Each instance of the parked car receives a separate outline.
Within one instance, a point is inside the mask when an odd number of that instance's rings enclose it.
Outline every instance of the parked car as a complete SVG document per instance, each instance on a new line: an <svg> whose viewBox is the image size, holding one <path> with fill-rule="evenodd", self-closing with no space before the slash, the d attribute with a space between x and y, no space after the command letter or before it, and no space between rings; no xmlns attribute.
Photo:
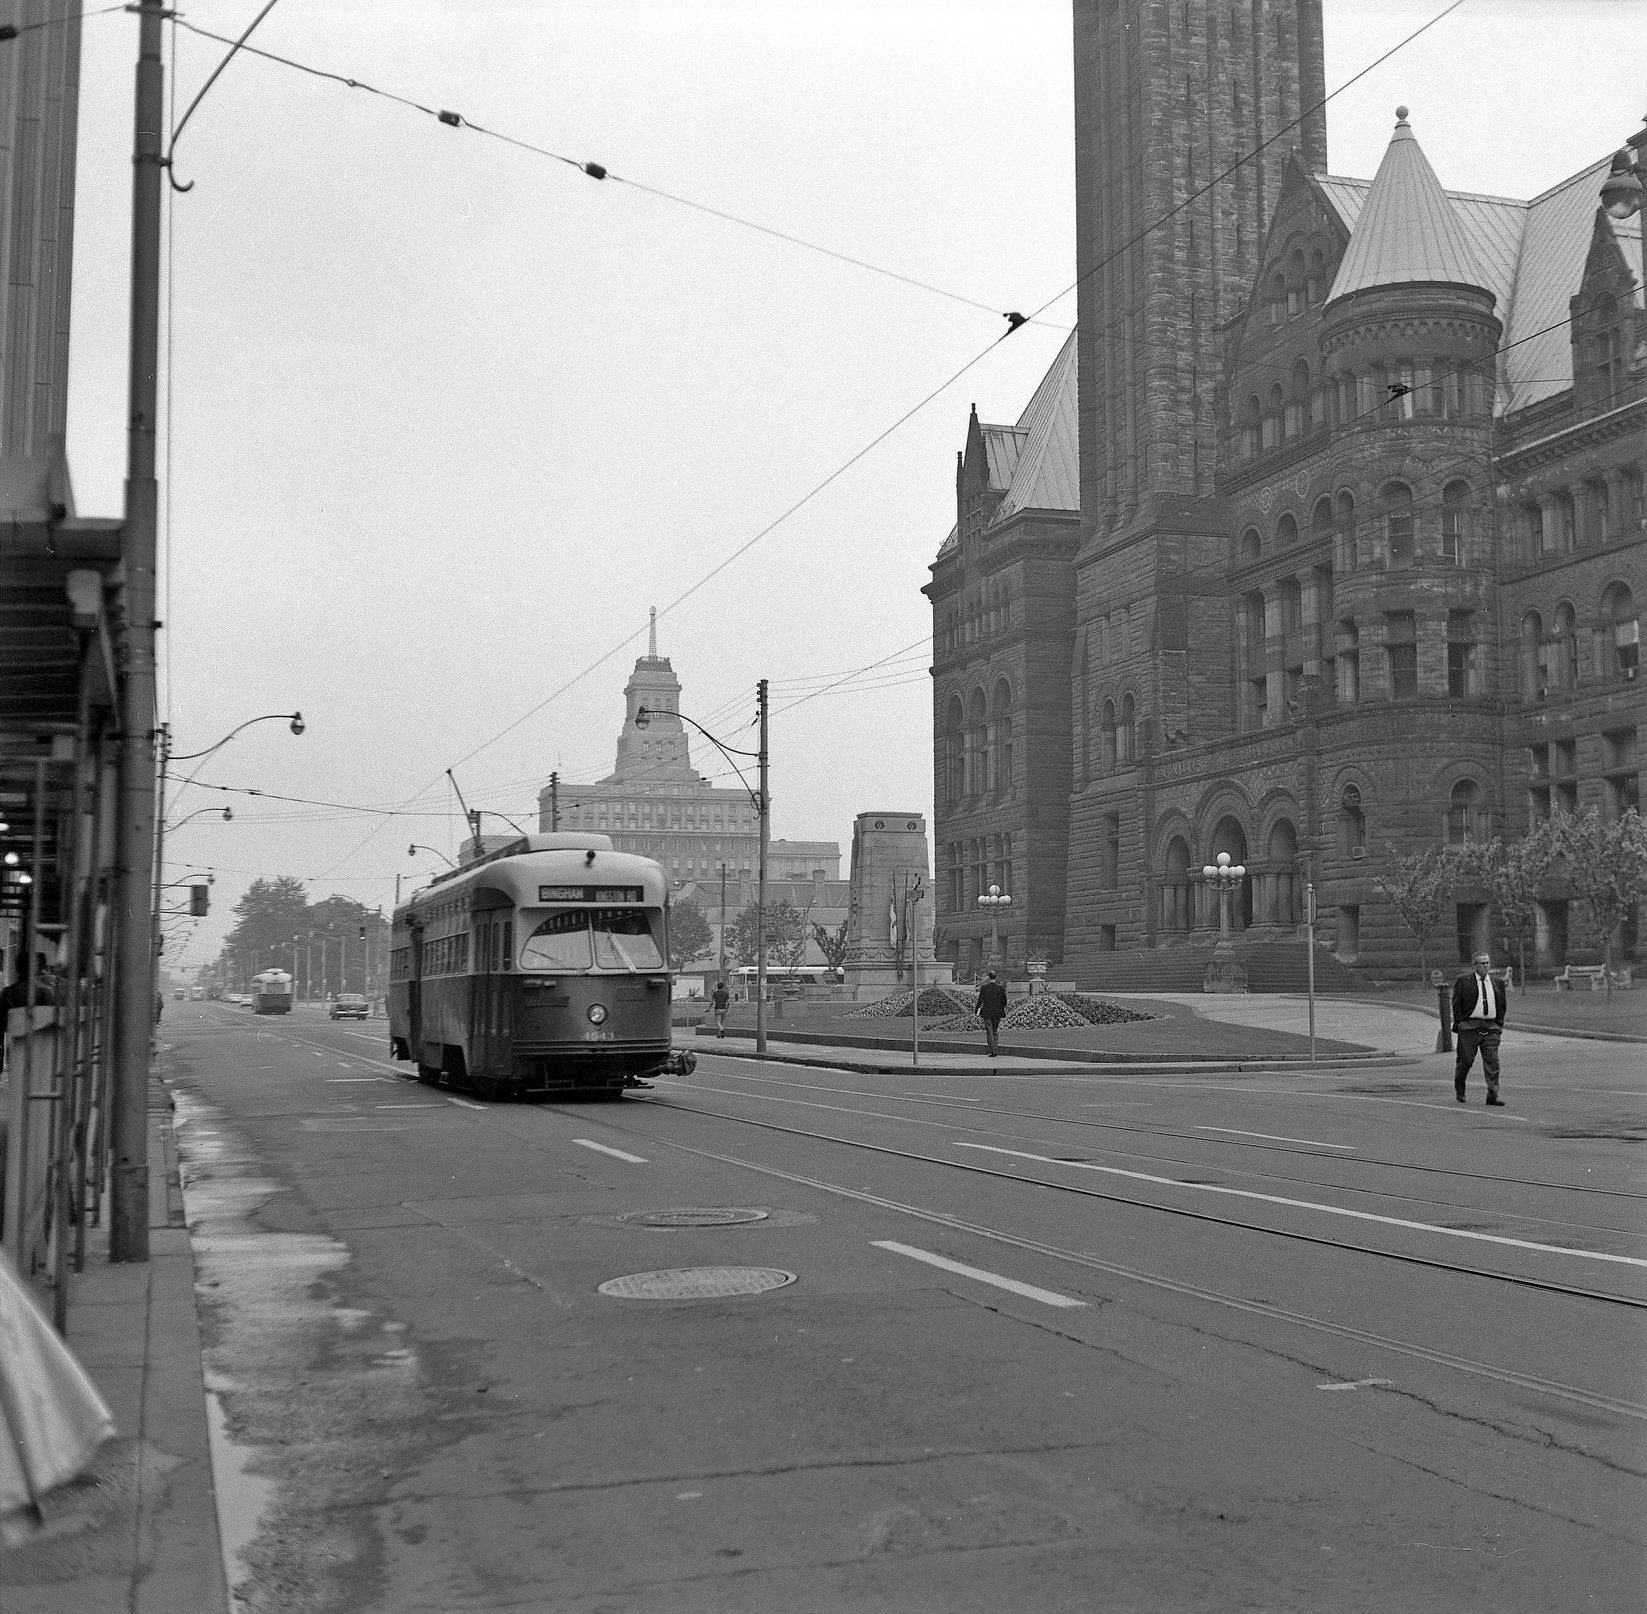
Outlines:
<svg viewBox="0 0 1647 1614"><path fill-rule="evenodd" d="M336 996L331 1002L329 1010L329 1017L334 1020L347 1017L364 1019L368 1018L370 1010L367 998L361 994L343 993Z"/></svg>

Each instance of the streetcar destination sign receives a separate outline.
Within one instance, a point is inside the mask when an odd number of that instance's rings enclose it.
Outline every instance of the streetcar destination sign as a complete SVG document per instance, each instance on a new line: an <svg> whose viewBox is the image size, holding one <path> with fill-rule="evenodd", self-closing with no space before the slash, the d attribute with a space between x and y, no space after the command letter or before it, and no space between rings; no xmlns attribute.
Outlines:
<svg viewBox="0 0 1647 1614"><path fill-rule="evenodd" d="M540 903L566 902L609 903L642 902L644 895L643 888L638 886L539 885L538 898Z"/></svg>

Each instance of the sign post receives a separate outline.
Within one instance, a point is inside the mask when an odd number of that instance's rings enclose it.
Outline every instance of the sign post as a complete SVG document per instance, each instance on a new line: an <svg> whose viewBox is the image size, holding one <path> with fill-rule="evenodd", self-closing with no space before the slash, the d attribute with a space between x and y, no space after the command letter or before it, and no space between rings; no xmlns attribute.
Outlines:
<svg viewBox="0 0 1647 1614"><path fill-rule="evenodd" d="M1314 1060L1316 1056L1314 929L1316 914L1315 888L1313 882L1305 883L1308 1013L1310 1049L1310 1060Z"/></svg>

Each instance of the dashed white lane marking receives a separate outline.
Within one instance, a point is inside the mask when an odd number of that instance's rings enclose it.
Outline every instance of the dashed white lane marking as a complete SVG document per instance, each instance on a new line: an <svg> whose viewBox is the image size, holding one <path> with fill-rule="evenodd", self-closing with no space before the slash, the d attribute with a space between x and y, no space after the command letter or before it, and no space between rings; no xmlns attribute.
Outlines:
<svg viewBox="0 0 1647 1614"><path fill-rule="evenodd" d="M948 1103L976 1103L980 1101L976 1098L913 1092L908 1097L932 1100L937 1100Z"/></svg>
<svg viewBox="0 0 1647 1614"><path fill-rule="evenodd" d="M642 1164L649 1163L647 1159L588 1139L576 1138L571 1140L576 1144L621 1160L630 1163Z"/></svg>
<svg viewBox="0 0 1647 1614"><path fill-rule="evenodd" d="M1024 1151L954 1140L955 1147L989 1152L1169 1187L1262 1202L1444 1236L1477 1241L1574 1259L1647 1267L1647 1259L1590 1250L1583 1250L1388 1216L1327 1204L1300 1200L1218 1185L1193 1182L1089 1163L1064 1161Z"/></svg>
<svg viewBox="0 0 1647 1614"><path fill-rule="evenodd" d="M1054 1307L1065 1308L1083 1308L1086 1302L948 1259L932 1252L893 1241L871 1241L874 1247L897 1253L932 1266L994 1286Z"/></svg>
<svg viewBox="0 0 1647 1614"><path fill-rule="evenodd" d="M467 1100L451 1095L443 1095L445 1103L451 1104L477 1111L485 1111L486 1105Z"/></svg>
<svg viewBox="0 0 1647 1614"><path fill-rule="evenodd" d="M374 1105L373 1108L389 1110L402 1110L420 1108L430 1108L441 1107L439 1100L422 1102L385 1104Z"/></svg>
<svg viewBox="0 0 1647 1614"><path fill-rule="evenodd" d="M343 1084L368 1082L375 1083L383 1083L393 1080L391 1078L376 1076L369 1077L325 1078L327 1084Z"/></svg>
<svg viewBox="0 0 1647 1614"><path fill-rule="evenodd" d="M1229 1128L1202 1125L1195 1128L1198 1130L1241 1137L1250 1137L1273 1141L1303 1144L1316 1147L1342 1150L1355 1151L1355 1146L1324 1142L1320 1140L1310 1140Z"/></svg>
<svg viewBox="0 0 1647 1614"><path fill-rule="evenodd" d="M1392 1385L1394 1381L1384 1378L1369 1378L1355 1381L1318 1384L1316 1388L1320 1391L1353 1391L1361 1388L1374 1387L1387 1387Z"/></svg>

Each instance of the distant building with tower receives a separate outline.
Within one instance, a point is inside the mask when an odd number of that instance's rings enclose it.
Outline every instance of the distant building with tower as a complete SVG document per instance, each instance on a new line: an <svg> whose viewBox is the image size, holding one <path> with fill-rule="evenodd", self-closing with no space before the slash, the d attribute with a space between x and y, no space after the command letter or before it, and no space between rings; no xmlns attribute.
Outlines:
<svg viewBox="0 0 1647 1614"><path fill-rule="evenodd" d="M1443 188L1403 109L1372 182L1327 173L1320 0L1273 0L1262 13L1211 5L1075 0L1074 11L1079 327L1014 425L969 424L957 471L955 524L932 566L936 910L939 955L974 973L989 945L990 920L976 900L993 883L1014 897L1000 921L1012 969L1040 954L1085 988L1148 983L1193 982L1218 930L1218 907L1199 871L1224 851L1249 871L1233 907L1240 946L1287 954L1301 986L1305 886L1315 886L1323 965L1388 976L1415 968L1419 949L1377 884L1392 854L1517 836L1556 809L1594 806L1609 819L1639 804L1639 604L1647 584L1647 339L1639 218L1617 222L1599 206L1606 157L1528 203ZM1582 938L1578 906L1553 886L1538 907L1537 961L1558 967ZM1445 925L1460 958L1498 941L1485 894L1460 881ZM1638 917L1630 915L1616 946L1635 953Z"/></svg>
<svg viewBox="0 0 1647 1614"><path fill-rule="evenodd" d="M759 851L759 813L746 788L714 785L691 765L689 733L679 714L681 686L669 658L658 654L656 610L652 612L647 655L638 659L624 691L625 714L612 773L590 784L554 781L539 792L539 829L593 830L611 836L615 849L651 857L664 866L675 884L697 883L701 902L713 886L717 898L722 866L734 891L756 881ZM769 840L768 881L833 881L839 878L840 847L834 842ZM642 707L648 714L644 727L635 721Z"/></svg>

